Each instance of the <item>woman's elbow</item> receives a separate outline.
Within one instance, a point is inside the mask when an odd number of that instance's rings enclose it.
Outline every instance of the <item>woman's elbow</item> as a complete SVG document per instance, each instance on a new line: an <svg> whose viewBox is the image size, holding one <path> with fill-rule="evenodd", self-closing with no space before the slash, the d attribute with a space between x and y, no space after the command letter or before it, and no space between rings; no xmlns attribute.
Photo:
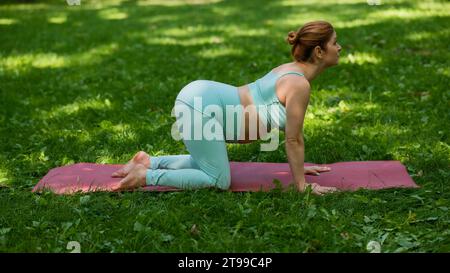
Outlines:
<svg viewBox="0 0 450 273"><path fill-rule="evenodd" d="M287 138L286 139L286 144L295 144L299 145L303 144L303 137L289 137Z"/></svg>

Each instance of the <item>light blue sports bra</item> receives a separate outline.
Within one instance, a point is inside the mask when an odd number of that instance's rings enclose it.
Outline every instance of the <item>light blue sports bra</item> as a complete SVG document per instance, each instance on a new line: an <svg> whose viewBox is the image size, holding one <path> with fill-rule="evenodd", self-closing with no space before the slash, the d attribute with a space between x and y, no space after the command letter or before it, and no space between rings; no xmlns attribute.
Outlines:
<svg viewBox="0 0 450 273"><path fill-rule="evenodd" d="M259 116L265 124L271 128L277 127L284 131L286 122L286 109L281 103L276 95L276 83L279 78L285 75L290 74L296 74L301 76L305 76L302 73L293 71L284 72L281 74L277 74L271 70L267 74L253 82L248 85L249 87L253 102L259 112ZM266 110L259 107L264 105L266 106Z"/></svg>

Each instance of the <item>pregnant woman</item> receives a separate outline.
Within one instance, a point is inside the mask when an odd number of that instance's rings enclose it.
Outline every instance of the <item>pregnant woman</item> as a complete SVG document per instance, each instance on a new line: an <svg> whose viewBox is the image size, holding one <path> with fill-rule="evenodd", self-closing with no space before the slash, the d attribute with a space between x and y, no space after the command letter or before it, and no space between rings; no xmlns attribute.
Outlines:
<svg viewBox="0 0 450 273"><path fill-rule="evenodd" d="M341 47L337 42L336 32L331 24L325 21L313 21L306 24L296 31L289 32L286 40L292 47L291 51L293 62L281 64L254 82L238 87L219 82L204 80L196 80L184 86L177 96L174 105L175 112L184 112L176 118L177 129L181 133L183 141L190 154L159 156L151 156L142 151L138 152L124 167L113 173L111 177L123 177L115 190L124 190L149 185L169 186L186 189L216 187L225 190L230 187L231 180L230 167L226 146L226 142L249 143L263 138L266 129L279 128L285 132L285 147L291 172L298 191L304 191L308 185L303 174L317 174L324 171L329 171L329 167L304 167L303 123L311 91L310 83L327 68L338 64ZM337 190L333 187L324 187L314 183L311 185L313 193L320 195ZM215 124L215 137L207 136L202 129L208 124ZM244 110L231 117L227 111L237 106ZM207 107L222 110L222 114L208 112ZM193 118L186 124L186 112ZM258 130L254 133L255 123ZM261 111L267 108L271 111ZM221 129L217 135L217 128ZM256 120L251 118L256 116Z"/></svg>

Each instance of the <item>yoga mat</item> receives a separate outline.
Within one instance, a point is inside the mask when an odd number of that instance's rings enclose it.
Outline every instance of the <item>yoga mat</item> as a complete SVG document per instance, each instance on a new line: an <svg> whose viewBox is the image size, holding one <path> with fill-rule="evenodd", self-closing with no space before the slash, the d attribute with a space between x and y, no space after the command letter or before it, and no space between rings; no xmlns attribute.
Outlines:
<svg viewBox="0 0 450 273"><path fill-rule="evenodd" d="M414 188L418 187L409 175L404 165L397 161L355 161L351 162L341 162L329 164L323 164L305 163L305 166L330 166L331 171L320 173L320 176L310 175L305 176L307 182L311 183L315 182L323 186L333 186L343 190L356 190L360 188L373 189L380 189L400 187ZM110 191L123 178L114 178L109 175L121 168L123 164L78 163L52 169L42 178L34 188L32 192L40 192L44 187L58 194L69 194L77 192ZM274 179L279 179L283 188L287 188L292 179L288 163L244 162L236 162L230 161L231 173L231 191L268 191L275 188ZM147 186L139 189L150 191L178 191L182 189L164 186Z"/></svg>

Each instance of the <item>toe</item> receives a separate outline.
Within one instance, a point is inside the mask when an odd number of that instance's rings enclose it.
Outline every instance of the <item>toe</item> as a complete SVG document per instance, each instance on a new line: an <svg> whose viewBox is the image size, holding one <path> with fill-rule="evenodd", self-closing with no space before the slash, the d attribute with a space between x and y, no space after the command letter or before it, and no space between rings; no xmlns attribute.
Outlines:
<svg viewBox="0 0 450 273"><path fill-rule="evenodd" d="M129 177L126 177L122 179L119 181L119 188L122 189L126 188L129 180L130 180Z"/></svg>
<svg viewBox="0 0 450 273"><path fill-rule="evenodd" d="M115 177L120 177L124 175L122 171L117 171L111 174L113 175L110 176Z"/></svg>

